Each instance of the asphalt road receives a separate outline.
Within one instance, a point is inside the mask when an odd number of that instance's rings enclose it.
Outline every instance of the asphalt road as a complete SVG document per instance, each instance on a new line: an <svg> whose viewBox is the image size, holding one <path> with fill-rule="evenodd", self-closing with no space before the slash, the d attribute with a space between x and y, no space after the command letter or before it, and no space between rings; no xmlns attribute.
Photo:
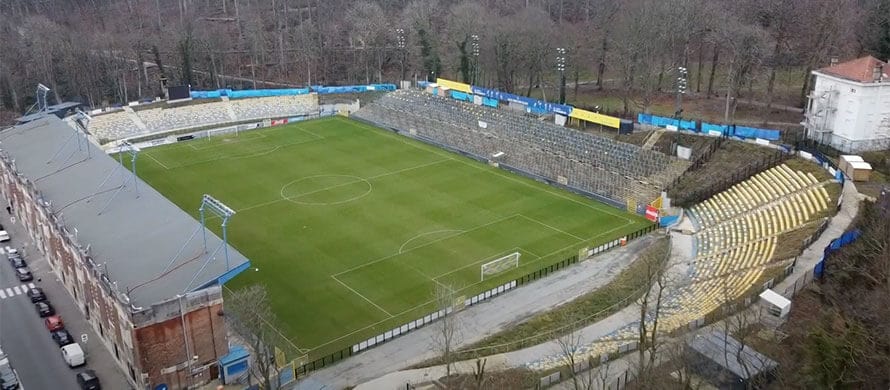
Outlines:
<svg viewBox="0 0 890 390"><path fill-rule="evenodd" d="M77 308L75 302L55 277L46 261L27 240L27 236L20 224L10 224L7 215L2 215L0 221L12 237L11 241L0 244L0 248L7 246L15 247L20 251L25 250L25 259L32 271L35 280L28 282L19 282L5 253L0 254L0 345L9 358L12 366L18 373L23 389L31 390L54 389L64 390L78 388L75 378L76 373L87 368L95 369L103 387L109 389L131 389L123 373L114 364L112 354L99 343L98 339ZM87 365L75 369L69 368L61 356L59 348L50 335L27 295L27 288L31 283L42 288L58 314L62 316L67 329L79 343L81 334L87 333L89 341L86 345Z"/></svg>

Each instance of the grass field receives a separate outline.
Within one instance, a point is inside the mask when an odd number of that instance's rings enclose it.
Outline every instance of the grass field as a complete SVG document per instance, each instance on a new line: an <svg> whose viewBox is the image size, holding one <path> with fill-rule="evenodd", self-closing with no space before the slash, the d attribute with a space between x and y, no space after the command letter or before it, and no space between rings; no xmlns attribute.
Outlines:
<svg viewBox="0 0 890 390"><path fill-rule="evenodd" d="M228 284L233 289L258 282L267 285L274 310L287 328L283 330L299 347L310 349L313 359L348 346L435 310L432 300L436 284L451 286L467 297L576 254L580 248L597 245L646 226L648 222L637 216L394 134L343 118L332 118L145 149L139 161L140 177L195 217L202 193L213 195L237 211L229 226L229 241L260 270L248 270ZM520 266L480 282L480 264L516 251L521 253ZM218 221L211 227L218 232Z"/></svg>

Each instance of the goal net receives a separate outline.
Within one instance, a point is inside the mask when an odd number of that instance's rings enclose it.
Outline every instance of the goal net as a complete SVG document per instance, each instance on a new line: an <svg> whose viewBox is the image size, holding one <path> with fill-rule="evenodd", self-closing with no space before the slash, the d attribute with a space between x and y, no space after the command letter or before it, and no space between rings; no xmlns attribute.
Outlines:
<svg viewBox="0 0 890 390"><path fill-rule="evenodd" d="M233 126L231 127L222 128L216 129L212 129L207 131L207 138L211 138L217 136L228 135L230 134L236 136L238 135L238 126Z"/></svg>
<svg viewBox="0 0 890 390"><path fill-rule="evenodd" d="M521 254L518 251L489 262L485 263L481 265L481 280L485 280L486 276L498 274L517 267L519 266L519 259Z"/></svg>

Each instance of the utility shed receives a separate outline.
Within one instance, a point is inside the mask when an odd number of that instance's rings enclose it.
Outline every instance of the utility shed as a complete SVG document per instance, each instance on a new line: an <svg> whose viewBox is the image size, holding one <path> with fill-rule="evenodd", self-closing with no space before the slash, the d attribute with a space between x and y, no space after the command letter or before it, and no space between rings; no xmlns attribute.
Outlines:
<svg viewBox="0 0 890 390"><path fill-rule="evenodd" d="M770 289L763 291L760 295L761 302L765 304L770 314L780 318L785 318L790 311L791 305L791 301L783 296Z"/></svg>
<svg viewBox="0 0 890 390"><path fill-rule="evenodd" d="M689 349L687 357L690 361L693 371L700 376L709 380L711 384L721 389L743 389L764 387L772 380L774 372L778 365L775 361L747 346L743 346L739 341L719 330L696 335L687 342Z"/></svg>

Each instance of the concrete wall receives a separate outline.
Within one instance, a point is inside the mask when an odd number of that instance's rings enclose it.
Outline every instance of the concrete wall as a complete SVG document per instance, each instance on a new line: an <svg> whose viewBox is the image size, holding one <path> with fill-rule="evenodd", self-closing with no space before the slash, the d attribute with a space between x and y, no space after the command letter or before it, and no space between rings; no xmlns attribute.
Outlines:
<svg viewBox="0 0 890 390"><path fill-rule="evenodd" d="M834 132L824 140L820 140L846 152L854 152L866 150L873 146L878 148L882 147L883 143L872 143L868 140L890 139L890 82L874 83L861 83L816 73L816 80L813 95L820 96L829 91L836 91L837 94L829 104L836 109L833 113L827 113L826 127ZM814 101L812 110L817 112L820 108L818 101Z"/></svg>

